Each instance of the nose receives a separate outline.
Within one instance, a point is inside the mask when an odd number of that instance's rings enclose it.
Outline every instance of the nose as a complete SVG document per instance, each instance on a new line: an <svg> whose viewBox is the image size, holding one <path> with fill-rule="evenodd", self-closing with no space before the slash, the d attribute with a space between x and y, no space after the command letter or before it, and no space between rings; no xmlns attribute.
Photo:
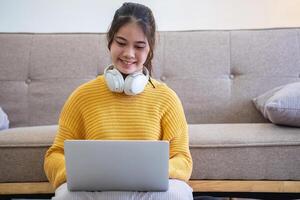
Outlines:
<svg viewBox="0 0 300 200"><path fill-rule="evenodd" d="M129 58L134 58L135 57L135 53L134 48L130 47L126 47L128 48L125 48L124 53L124 57Z"/></svg>

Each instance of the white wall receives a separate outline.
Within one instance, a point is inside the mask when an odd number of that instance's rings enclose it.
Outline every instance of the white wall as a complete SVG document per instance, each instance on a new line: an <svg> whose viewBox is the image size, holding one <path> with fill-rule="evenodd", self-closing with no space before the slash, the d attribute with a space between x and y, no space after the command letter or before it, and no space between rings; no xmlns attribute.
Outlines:
<svg viewBox="0 0 300 200"><path fill-rule="evenodd" d="M300 27L300 0L137 0L134 2L139 2L149 6L153 11L156 18L158 30L189 30L212 29L243 29L262 28L285 27ZM0 32L106 32L111 21L115 10L125 1L117 0L18 0L0 0Z"/></svg>

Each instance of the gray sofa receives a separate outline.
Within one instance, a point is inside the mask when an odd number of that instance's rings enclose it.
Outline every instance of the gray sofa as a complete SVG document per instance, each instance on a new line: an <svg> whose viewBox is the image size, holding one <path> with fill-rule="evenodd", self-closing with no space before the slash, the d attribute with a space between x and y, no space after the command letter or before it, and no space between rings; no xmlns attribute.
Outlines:
<svg viewBox="0 0 300 200"><path fill-rule="evenodd" d="M300 81L300 28L288 29L244 30L165 32L159 32L154 61L154 78L166 83L175 90L182 101L189 126L190 146L194 164L190 183L195 191L280 192L300 192L300 128L274 125L262 116L251 100L261 94L275 87L289 83ZM1 33L0 38L0 105L7 114L10 121L10 129L0 131L0 194L37 193L50 193L54 191L47 181L43 168L44 154L52 143L57 129L57 123L62 106L72 91L81 84L95 78L111 62L106 47L105 34L25 34Z"/></svg>

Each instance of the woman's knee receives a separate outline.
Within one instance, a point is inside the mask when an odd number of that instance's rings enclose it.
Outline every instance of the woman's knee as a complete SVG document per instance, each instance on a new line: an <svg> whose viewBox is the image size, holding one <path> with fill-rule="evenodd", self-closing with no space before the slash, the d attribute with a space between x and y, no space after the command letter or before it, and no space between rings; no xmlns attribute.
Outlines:
<svg viewBox="0 0 300 200"><path fill-rule="evenodd" d="M174 179L172 181L172 178L169 182L169 189L167 192L168 199L181 200L192 200L193 198L192 189L188 184L183 181Z"/></svg>
<svg viewBox="0 0 300 200"><path fill-rule="evenodd" d="M73 200L77 199L76 197L76 193L78 192L70 192L67 187L67 183L65 183L61 185L56 189L55 194L55 196L51 199L54 200Z"/></svg>

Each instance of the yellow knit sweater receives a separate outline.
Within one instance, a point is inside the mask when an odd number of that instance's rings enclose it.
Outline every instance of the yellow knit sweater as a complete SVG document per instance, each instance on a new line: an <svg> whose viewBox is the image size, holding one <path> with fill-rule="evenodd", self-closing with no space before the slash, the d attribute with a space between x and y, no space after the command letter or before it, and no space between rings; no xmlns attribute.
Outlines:
<svg viewBox="0 0 300 200"><path fill-rule="evenodd" d="M64 140L71 139L106 140L167 140L170 144L169 177L186 181L189 179L192 171L192 161L188 144L188 136L187 125L183 109L180 101L175 92L164 84L152 79L155 89L149 82L141 94L134 96L129 96L122 93L115 93L110 91L107 86L103 74L95 79L84 84L75 90L66 102L62 110L59 121L59 128L54 142L45 155L44 169L47 176L52 185L56 188L66 181L66 174L64 152Z"/></svg>

